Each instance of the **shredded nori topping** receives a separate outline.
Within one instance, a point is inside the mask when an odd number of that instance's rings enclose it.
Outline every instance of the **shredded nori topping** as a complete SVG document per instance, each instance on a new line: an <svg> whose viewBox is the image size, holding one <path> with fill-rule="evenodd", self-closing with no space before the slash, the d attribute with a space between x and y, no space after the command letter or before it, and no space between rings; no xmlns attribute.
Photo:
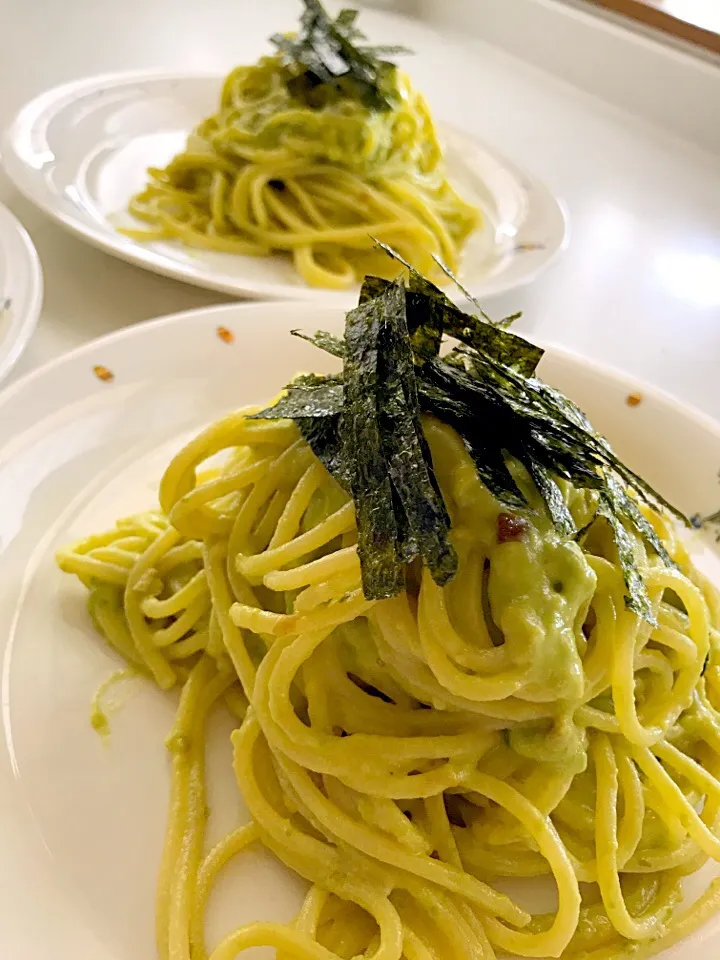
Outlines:
<svg viewBox="0 0 720 960"><path fill-rule="evenodd" d="M269 39L280 54L284 64L293 73L288 85L292 95L313 107L323 102L316 96L323 88L332 87L346 95L350 93L370 108L379 111L390 109L394 101L393 88L389 80L396 66L386 58L411 53L407 48L400 46L370 46L363 42L367 39L356 25L358 10L342 9L334 21L318 0L303 0L305 8L296 34L275 34Z"/></svg>
<svg viewBox="0 0 720 960"><path fill-rule="evenodd" d="M429 450L421 426L421 414L429 414L455 428L484 483L502 505L517 512L532 510L507 465L511 457L526 468L559 535L580 540L587 528L577 532L558 480L569 480L576 488L596 491L597 516L606 518L612 529L625 582L627 607L644 619L652 622L652 608L635 558L631 529L669 566L673 563L638 505L638 500L658 509L665 507L687 523L686 518L616 457L607 440L595 431L579 407L534 375L543 350L480 315L462 313L442 291L407 265L405 277L394 282L368 276L363 283L359 305L347 314L344 340L321 331L311 336L295 333L343 361L343 373L329 376L305 375L295 378L277 404L255 415L259 419L292 418L320 460L351 495L355 503L364 594L371 600L395 595L405 586L405 567L419 557L440 585L450 580L458 561L450 541L450 520L437 483ZM446 355L440 356L445 337L457 343Z"/></svg>

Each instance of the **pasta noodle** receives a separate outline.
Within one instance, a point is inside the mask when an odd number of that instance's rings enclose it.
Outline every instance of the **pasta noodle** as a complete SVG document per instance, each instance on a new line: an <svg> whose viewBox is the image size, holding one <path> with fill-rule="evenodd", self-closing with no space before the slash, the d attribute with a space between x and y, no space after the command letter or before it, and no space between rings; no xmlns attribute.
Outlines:
<svg viewBox="0 0 720 960"><path fill-rule="evenodd" d="M499 503L482 483L462 442L450 427L426 416L423 423L459 559L458 575L443 588L418 569L405 592L389 600L367 601L362 593L353 503L312 453L292 421L247 419L257 408L247 408L212 425L175 456L160 485L160 510L126 520L59 553L59 565L87 585L93 623L122 658L166 689L183 686L177 718L167 742L173 764L169 819L158 884L158 952L161 960L232 960L251 946L272 946L280 960L440 960L507 955L605 960L650 956L684 936L720 906L718 882L694 905L681 907L683 878L720 853L720 601L714 588L696 571L670 520L643 506L678 567L670 570L636 537L633 545L657 622L650 625L625 608L623 578L606 520L596 515L582 543L562 538L543 515L533 513L525 538L498 542ZM256 923L240 928L216 945L205 944L203 913L215 879L229 860L259 842L311 884L303 906L293 924ZM204 730L207 716L221 702L240 722L232 737L236 778L251 817L210 852L205 850ZM548 877L557 891L557 907L534 916L505 890L535 877ZM586 515L588 494L564 485L566 503L579 523ZM511 462L516 480L532 502L535 495L528 475Z"/></svg>
<svg viewBox="0 0 720 960"><path fill-rule="evenodd" d="M437 256L455 271L458 267L460 251L469 234L480 225L480 212L461 198L448 181L441 146L426 102L401 71L391 71L392 107L380 112L343 93L342 86L324 90L320 102L312 106L297 98L288 86L291 75L279 55L263 57L257 65L235 68L224 81L218 113L204 120L188 138L186 148L163 169L150 168L148 185L130 201L130 213L149 227L121 231L136 240L177 239L192 247L262 257L278 251L289 255L302 278L312 286L345 289L369 272L386 273L391 263L373 248L373 237L391 244L410 262L428 276L443 277L432 257Z"/></svg>

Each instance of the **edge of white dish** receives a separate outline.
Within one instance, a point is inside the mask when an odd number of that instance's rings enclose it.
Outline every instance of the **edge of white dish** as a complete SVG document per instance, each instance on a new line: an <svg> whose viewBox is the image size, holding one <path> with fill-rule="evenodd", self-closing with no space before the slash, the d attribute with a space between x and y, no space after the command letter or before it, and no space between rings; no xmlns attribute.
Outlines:
<svg viewBox="0 0 720 960"><path fill-rule="evenodd" d="M4 336L0 335L0 382L6 377L17 362L31 340L39 319L44 297L44 285L42 268L38 253L27 231L14 214L4 205L0 203L0 231L6 223L14 235L11 254L21 257L24 271L24 279L19 284L12 279L8 282L10 305L7 310L10 317L7 331ZM5 298L6 292L4 288L0 292L0 297ZM0 324L6 318L0 317Z"/></svg>

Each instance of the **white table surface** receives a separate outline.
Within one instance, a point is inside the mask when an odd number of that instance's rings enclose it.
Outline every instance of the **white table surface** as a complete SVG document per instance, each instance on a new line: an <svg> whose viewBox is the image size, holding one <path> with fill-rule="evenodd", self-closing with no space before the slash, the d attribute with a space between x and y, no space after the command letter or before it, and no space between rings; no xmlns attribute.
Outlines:
<svg viewBox="0 0 720 960"><path fill-rule="evenodd" d="M491 303L490 312L500 316L520 308L526 312L517 327L537 338L556 342L655 383L720 419L720 159L637 117L626 113L474 39L442 36L426 27L370 10L363 13L364 22L374 39L402 41L417 52L408 67L440 117L481 136L538 174L565 200L572 221L569 251L537 283ZM122 4L96 0L4 0L3 55L0 61L0 125L5 126L22 103L49 86L92 73L147 67L224 71L259 54L269 33L293 26L299 5L291 0L123 0ZM93 249L63 231L22 200L0 172L0 198L23 221L37 246L46 276L45 306L36 335L10 379L96 336L157 315L224 301L222 295L180 284L134 268Z"/></svg>

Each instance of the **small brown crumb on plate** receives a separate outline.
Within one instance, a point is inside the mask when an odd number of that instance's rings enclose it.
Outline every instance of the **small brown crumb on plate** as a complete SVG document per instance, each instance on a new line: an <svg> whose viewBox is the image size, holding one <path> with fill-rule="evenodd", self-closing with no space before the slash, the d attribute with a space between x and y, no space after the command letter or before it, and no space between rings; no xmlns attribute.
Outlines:
<svg viewBox="0 0 720 960"><path fill-rule="evenodd" d="M233 344L235 340L235 336L233 332L226 327L222 326L217 326L216 332L219 338L226 344Z"/></svg>
<svg viewBox="0 0 720 960"><path fill-rule="evenodd" d="M97 365L93 367L93 372L98 379L104 382L112 382L114 379L114 373L106 367L102 365Z"/></svg>

